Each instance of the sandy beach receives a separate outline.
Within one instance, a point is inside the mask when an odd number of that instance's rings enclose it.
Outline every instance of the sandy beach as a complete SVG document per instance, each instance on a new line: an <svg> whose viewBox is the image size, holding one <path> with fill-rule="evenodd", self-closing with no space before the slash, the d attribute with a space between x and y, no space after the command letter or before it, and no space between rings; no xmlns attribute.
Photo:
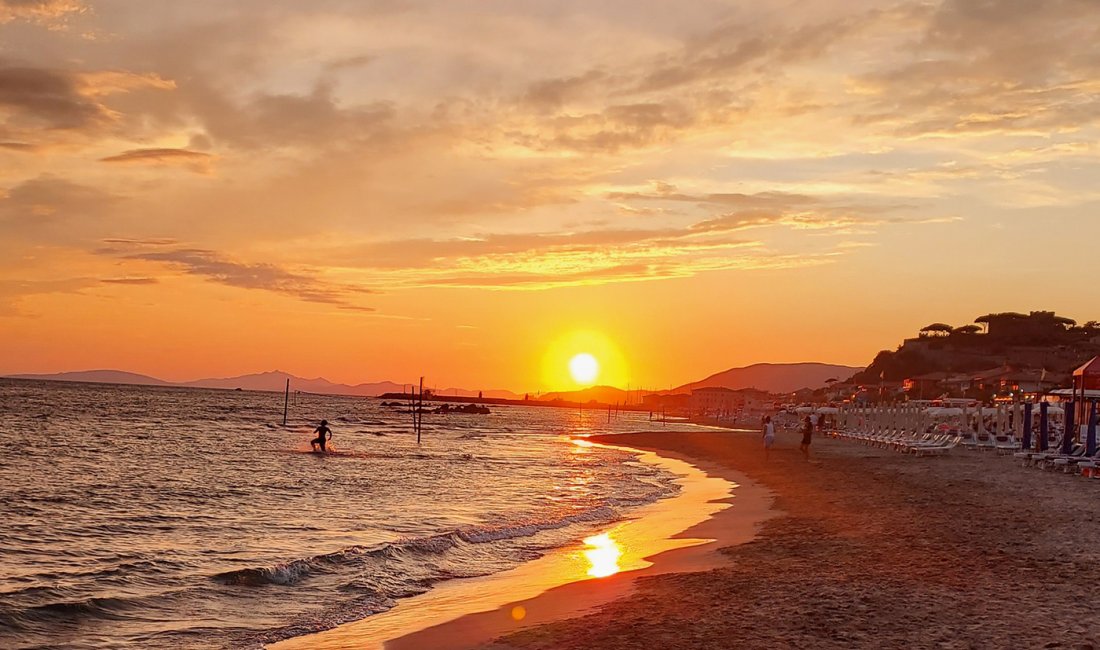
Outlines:
<svg viewBox="0 0 1100 650"><path fill-rule="evenodd" d="M1100 482L1020 467L1009 458L961 449L945 457L920 459L846 442L816 439L810 464L800 458L795 434L782 434L770 462L765 464L755 435L712 433L670 434L644 433L614 438L618 444L685 455L746 473L773 492L778 516L768 519L755 540L721 550L730 563L711 570L640 578L634 592L588 615L523 630L482 646L490 649L673 648L981 648L1032 647L1094 648L1100 641L1095 589L1100 575Z"/></svg>

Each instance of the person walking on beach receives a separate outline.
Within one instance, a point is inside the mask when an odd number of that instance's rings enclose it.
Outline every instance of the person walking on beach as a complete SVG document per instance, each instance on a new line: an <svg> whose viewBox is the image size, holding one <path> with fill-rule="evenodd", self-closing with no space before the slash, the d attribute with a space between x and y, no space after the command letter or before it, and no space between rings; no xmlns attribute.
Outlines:
<svg viewBox="0 0 1100 650"><path fill-rule="evenodd" d="M770 459L770 449L774 443L775 439L775 426L770 416L766 416L764 419L763 430L763 439L765 451L766 461Z"/></svg>
<svg viewBox="0 0 1100 650"><path fill-rule="evenodd" d="M331 429L329 429L327 421L323 419L315 430L315 432L319 436L310 442L312 448L314 452L318 451L318 446L321 453L326 452L326 442L331 439L332 435Z"/></svg>
<svg viewBox="0 0 1100 650"><path fill-rule="evenodd" d="M807 415L804 420L803 425L803 437L800 446L800 450L808 462L809 459L809 447L811 443L814 427L813 421L811 416Z"/></svg>

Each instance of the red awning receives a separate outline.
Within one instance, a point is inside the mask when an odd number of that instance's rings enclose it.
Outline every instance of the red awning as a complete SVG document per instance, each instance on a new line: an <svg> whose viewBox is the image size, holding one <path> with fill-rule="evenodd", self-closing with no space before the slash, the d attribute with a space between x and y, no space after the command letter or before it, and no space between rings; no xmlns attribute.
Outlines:
<svg viewBox="0 0 1100 650"><path fill-rule="evenodd" d="M1077 389L1094 390L1100 389L1100 356L1096 356L1075 370L1073 374L1074 387Z"/></svg>

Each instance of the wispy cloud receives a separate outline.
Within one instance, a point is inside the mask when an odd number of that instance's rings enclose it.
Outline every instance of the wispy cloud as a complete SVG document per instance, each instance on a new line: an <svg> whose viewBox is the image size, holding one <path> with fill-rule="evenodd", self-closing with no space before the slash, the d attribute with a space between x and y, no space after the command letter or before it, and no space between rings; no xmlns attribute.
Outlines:
<svg viewBox="0 0 1100 650"><path fill-rule="evenodd" d="M370 307L363 306L353 301L353 297L374 292L365 288L328 282L303 272L293 272L271 263L246 263L230 260L214 251L201 249L176 249L165 251L148 251L129 253L125 259L164 263L181 270L186 274L202 277L217 283L244 289L256 289L274 292L310 302L329 304L345 309L373 311Z"/></svg>
<svg viewBox="0 0 1100 650"><path fill-rule="evenodd" d="M184 167L197 173L210 173L213 156L207 153L185 149L167 148L149 148L145 149L135 149L99 159L102 162L120 164L159 165L175 165Z"/></svg>
<svg viewBox="0 0 1100 650"><path fill-rule="evenodd" d="M100 282L109 284L126 285L152 285L160 283L156 278L146 277L126 277L124 278L106 278L100 279Z"/></svg>

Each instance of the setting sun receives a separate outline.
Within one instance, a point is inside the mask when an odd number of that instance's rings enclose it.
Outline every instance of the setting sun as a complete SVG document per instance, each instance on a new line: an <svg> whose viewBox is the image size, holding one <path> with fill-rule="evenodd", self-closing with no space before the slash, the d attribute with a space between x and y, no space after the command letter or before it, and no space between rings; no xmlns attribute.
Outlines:
<svg viewBox="0 0 1100 650"><path fill-rule="evenodd" d="M599 373L599 364L595 357L588 353L582 353L574 356L569 363L569 369L571 377L579 384L590 384L594 382Z"/></svg>
<svg viewBox="0 0 1100 650"><path fill-rule="evenodd" d="M568 330L551 341L542 356L542 385L550 390L572 390L578 387L586 388L595 384L625 387L631 383L631 377L626 358L619 346L605 333L589 329Z"/></svg>

